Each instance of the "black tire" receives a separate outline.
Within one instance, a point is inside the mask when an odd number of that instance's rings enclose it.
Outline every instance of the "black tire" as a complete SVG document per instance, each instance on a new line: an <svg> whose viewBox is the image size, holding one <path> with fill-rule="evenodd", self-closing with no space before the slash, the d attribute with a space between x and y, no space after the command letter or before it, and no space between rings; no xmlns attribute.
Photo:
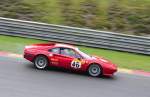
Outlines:
<svg viewBox="0 0 150 97"><path fill-rule="evenodd" d="M41 55L37 56L34 60L34 66L38 69L42 70L47 68L48 66L48 61L47 57L43 56L44 55Z"/></svg>
<svg viewBox="0 0 150 97"><path fill-rule="evenodd" d="M97 64L91 64L88 69L88 74L93 77L97 77L102 75L102 68Z"/></svg>

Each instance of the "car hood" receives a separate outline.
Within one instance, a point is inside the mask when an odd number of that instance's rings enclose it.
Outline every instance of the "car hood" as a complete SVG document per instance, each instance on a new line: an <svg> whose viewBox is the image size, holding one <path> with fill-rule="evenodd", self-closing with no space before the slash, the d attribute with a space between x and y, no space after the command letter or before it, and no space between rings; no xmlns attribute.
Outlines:
<svg viewBox="0 0 150 97"><path fill-rule="evenodd" d="M95 60L101 63L114 64L112 62L102 57L97 56L93 55L95 56L91 56L92 60Z"/></svg>

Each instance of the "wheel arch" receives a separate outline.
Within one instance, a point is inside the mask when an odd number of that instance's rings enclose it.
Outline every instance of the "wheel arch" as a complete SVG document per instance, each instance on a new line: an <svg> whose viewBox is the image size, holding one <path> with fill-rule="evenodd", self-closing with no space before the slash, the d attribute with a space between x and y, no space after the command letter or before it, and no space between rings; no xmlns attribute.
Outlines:
<svg viewBox="0 0 150 97"><path fill-rule="evenodd" d="M48 62L49 62L48 56L47 56L43 54L38 54L36 55L35 55L32 61L33 62L34 62L35 58L39 56L45 56L43 57L47 58Z"/></svg>

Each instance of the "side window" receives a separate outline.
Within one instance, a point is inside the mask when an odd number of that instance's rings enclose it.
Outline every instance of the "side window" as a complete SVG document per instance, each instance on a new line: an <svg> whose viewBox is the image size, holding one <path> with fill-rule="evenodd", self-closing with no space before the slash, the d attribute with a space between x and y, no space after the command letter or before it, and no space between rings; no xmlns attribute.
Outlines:
<svg viewBox="0 0 150 97"><path fill-rule="evenodd" d="M52 48L54 49L50 49L49 51L55 54L60 54L60 48Z"/></svg>
<svg viewBox="0 0 150 97"><path fill-rule="evenodd" d="M80 58L82 57L73 50L68 48L61 48L61 54L64 55L76 58Z"/></svg>

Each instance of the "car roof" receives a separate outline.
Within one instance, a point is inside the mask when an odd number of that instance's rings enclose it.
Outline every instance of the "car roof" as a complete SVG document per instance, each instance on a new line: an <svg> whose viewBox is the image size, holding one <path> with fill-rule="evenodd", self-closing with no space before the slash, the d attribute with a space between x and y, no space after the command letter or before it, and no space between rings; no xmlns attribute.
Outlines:
<svg viewBox="0 0 150 97"><path fill-rule="evenodd" d="M26 46L26 47L30 48L28 47L32 48L35 47L33 48L38 48L45 49L43 48L48 49L57 47L61 47L73 49L75 50L78 49L78 48L72 45L68 44L59 43L51 42L47 42L49 43L44 43L34 44Z"/></svg>
<svg viewBox="0 0 150 97"><path fill-rule="evenodd" d="M59 43L55 43L55 47L64 47L73 49L77 49L78 48L74 46L69 44L65 44Z"/></svg>

